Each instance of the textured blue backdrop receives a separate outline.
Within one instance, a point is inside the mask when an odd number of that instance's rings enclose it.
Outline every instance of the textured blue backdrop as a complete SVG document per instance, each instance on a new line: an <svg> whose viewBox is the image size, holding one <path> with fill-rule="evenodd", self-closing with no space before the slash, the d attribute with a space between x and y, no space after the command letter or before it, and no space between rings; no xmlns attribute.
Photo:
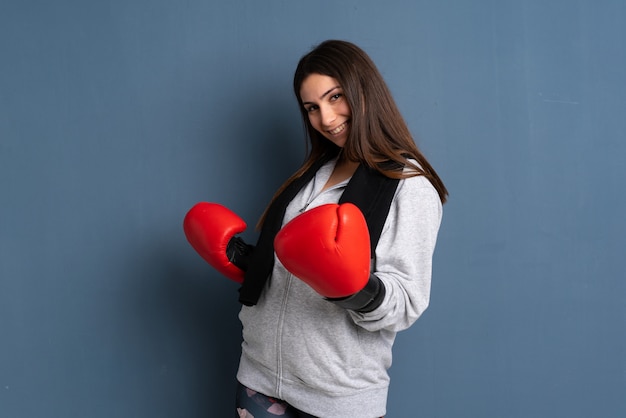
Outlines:
<svg viewBox="0 0 626 418"><path fill-rule="evenodd" d="M304 148L301 125L290 85L296 61L314 44L330 37L354 41L371 54L386 78L418 142L447 183L451 193L436 252L431 307L412 329L400 335L396 346L388 417L620 417L626 415L625 155L626 107L626 3L620 0L328 1L184 1L148 0L70 1L2 0L0 4L0 417L15 418L50 417L230 417L240 340L236 285L218 276L187 245L180 226L186 210L198 200L212 200L228 205L254 225L274 190L302 161Z"/></svg>

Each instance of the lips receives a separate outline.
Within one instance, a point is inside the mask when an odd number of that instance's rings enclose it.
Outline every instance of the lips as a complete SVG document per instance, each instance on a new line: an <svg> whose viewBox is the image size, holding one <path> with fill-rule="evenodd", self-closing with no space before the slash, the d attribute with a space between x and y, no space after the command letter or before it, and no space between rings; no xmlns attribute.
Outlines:
<svg viewBox="0 0 626 418"><path fill-rule="evenodd" d="M346 121L337 127L331 130L328 130L327 132L332 135L337 135L341 133L347 128L348 124L348 122Z"/></svg>

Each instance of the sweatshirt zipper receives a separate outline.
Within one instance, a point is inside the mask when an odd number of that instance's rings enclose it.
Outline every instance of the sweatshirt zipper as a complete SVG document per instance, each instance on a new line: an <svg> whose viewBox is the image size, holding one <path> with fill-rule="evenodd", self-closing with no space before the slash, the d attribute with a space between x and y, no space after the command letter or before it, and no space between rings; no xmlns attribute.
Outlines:
<svg viewBox="0 0 626 418"><path fill-rule="evenodd" d="M285 319L287 303L293 278L293 276L289 272L283 297L281 303L280 312L278 320L276 338L276 354L277 370L275 390L279 398L282 398L282 390L283 368L282 350L283 344L282 337L283 335Z"/></svg>
<svg viewBox="0 0 626 418"><path fill-rule="evenodd" d="M284 326L287 306L287 302L289 298L290 290L294 277L292 274L287 271L288 276L281 304L277 327L276 339L275 343L276 351L276 378L275 391L278 397L278 398L282 398L283 362L282 355L283 345L282 338L284 330ZM305 212L308 208L318 197L326 192L342 187L345 187L349 179L348 179L327 189L318 192L308 199L304 207L303 207L298 211L301 213Z"/></svg>

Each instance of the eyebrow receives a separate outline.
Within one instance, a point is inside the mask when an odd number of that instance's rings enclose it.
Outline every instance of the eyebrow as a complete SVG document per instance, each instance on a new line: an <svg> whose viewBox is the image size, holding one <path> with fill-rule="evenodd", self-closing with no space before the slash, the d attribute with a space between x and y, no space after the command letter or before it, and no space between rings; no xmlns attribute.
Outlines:
<svg viewBox="0 0 626 418"><path fill-rule="evenodd" d="M341 87L341 86L338 85L333 87L324 93L319 97L319 100L321 100L333 91ZM303 104L312 104L314 103L310 102L306 101L308 102L303 102Z"/></svg>

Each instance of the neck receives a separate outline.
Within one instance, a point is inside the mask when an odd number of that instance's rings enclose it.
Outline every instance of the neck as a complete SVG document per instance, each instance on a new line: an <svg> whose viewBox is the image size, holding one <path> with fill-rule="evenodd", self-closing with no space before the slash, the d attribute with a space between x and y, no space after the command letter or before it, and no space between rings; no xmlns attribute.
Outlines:
<svg viewBox="0 0 626 418"><path fill-rule="evenodd" d="M357 162L350 161L346 159L339 158L336 163L332 173L330 177L325 185L322 190L326 190L326 189L335 185L343 181L352 176L360 164Z"/></svg>

